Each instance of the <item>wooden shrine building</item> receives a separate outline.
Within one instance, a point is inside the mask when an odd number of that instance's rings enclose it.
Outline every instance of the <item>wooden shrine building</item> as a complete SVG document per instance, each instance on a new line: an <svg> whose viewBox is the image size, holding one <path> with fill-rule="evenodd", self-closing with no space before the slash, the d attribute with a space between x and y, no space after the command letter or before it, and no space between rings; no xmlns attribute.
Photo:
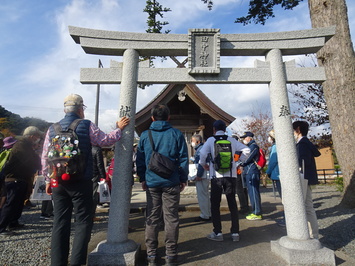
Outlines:
<svg viewBox="0 0 355 266"><path fill-rule="evenodd" d="M233 122L236 119L221 109L216 105L194 84L170 84L165 87L151 102L136 114L136 131L139 136L143 131L148 129L152 121L151 118L151 109L157 104L162 103L167 104L170 110L170 122L172 126L180 130L185 136L187 142L189 143L192 135L199 134L206 139L214 134L212 127L215 120L223 120L227 126Z"/></svg>

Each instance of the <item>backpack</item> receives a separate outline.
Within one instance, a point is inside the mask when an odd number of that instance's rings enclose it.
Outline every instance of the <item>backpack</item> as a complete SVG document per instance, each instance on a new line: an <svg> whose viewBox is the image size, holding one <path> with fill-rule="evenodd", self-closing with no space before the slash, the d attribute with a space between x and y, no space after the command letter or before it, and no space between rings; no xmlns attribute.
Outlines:
<svg viewBox="0 0 355 266"><path fill-rule="evenodd" d="M234 155L232 153L231 143L228 139L228 135L221 135L219 136L214 136L215 140L214 145L214 155L213 159L214 169L218 172L222 174L232 170L232 163L234 159Z"/></svg>
<svg viewBox="0 0 355 266"><path fill-rule="evenodd" d="M60 124L58 123L53 124L55 135L52 139L48 149L47 160L49 167L49 171L50 177L56 180L69 181L69 180L74 181L84 176L85 166L85 158L84 154L80 152L79 145L79 140L75 130L82 119L75 119L69 126L67 130L63 130Z"/></svg>
<svg viewBox="0 0 355 266"><path fill-rule="evenodd" d="M264 152L263 149L259 148L259 160L256 162L255 160L254 162L259 170L260 170L265 167L266 163L266 157Z"/></svg>
<svg viewBox="0 0 355 266"><path fill-rule="evenodd" d="M5 169L6 163L7 163L10 156L11 150L12 149L7 149L3 150L0 154L0 180L4 179L5 177L5 171L2 171Z"/></svg>
<svg viewBox="0 0 355 266"><path fill-rule="evenodd" d="M177 167L175 163L176 160L174 161L160 153L156 151L154 147L154 143L152 137L151 130L148 130L148 132L150 143L152 150L152 154L148 165L148 169L150 170L161 177L167 179L169 179L176 169Z"/></svg>

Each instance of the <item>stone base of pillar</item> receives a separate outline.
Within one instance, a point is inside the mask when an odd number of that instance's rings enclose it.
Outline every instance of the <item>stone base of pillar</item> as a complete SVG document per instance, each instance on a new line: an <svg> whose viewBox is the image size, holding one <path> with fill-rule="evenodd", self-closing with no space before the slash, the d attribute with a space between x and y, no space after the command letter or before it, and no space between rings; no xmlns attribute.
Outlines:
<svg viewBox="0 0 355 266"><path fill-rule="evenodd" d="M274 253L282 258L290 265L328 265L335 266L335 260L334 251L324 247L320 244L319 240L314 239L304 240L297 240L291 239L287 237L283 237L276 241L271 241L271 249Z"/></svg>
<svg viewBox="0 0 355 266"><path fill-rule="evenodd" d="M132 239L122 243L108 243L106 240L99 243L95 250L91 252L88 256L88 264L86 264L90 266L99 265L123 265L132 266L136 265L140 251L140 245L136 244Z"/></svg>

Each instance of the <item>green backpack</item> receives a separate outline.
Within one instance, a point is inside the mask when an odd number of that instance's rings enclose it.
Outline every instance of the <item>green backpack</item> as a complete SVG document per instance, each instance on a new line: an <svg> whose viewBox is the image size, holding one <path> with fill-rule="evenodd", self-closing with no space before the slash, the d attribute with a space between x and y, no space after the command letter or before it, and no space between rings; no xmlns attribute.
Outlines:
<svg viewBox="0 0 355 266"><path fill-rule="evenodd" d="M231 145L231 143L228 139L228 135L221 135L219 136L213 136L215 137L214 148L214 156L213 161L214 165L214 169L218 172L222 174L231 171L232 167L233 157Z"/></svg>

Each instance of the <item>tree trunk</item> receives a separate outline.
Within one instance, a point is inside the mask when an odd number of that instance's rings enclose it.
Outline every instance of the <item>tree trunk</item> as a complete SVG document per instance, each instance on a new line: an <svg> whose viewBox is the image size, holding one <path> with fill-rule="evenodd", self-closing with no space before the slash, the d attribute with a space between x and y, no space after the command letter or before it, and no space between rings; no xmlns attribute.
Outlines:
<svg viewBox="0 0 355 266"><path fill-rule="evenodd" d="M344 178L344 194L341 204L350 208L355 208L355 162L352 153L355 152L355 62L354 51L350 36L346 2L345 0L308 0L311 20L313 28L336 25L336 33L317 54L319 64L325 68L327 81L323 83L324 89L324 94L328 109L333 141L335 150Z"/></svg>

